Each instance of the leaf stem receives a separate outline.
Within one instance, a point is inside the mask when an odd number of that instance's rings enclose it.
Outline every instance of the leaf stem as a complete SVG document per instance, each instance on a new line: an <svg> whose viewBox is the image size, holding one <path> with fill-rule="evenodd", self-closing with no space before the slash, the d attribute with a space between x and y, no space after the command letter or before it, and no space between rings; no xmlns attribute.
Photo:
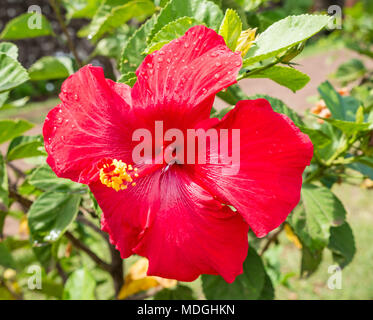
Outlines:
<svg viewBox="0 0 373 320"><path fill-rule="evenodd" d="M262 256L268 249L273 242L277 241L278 238L280 234L283 230L285 225L285 223L284 223L280 225L277 231L276 231L268 237L268 239L260 253L260 256Z"/></svg>
<svg viewBox="0 0 373 320"><path fill-rule="evenodd" d="M256 74L260 72L268 69L278 64L279 63L281 63L281 59L277 58L275 58L277 59L273 62L263 67L260 67L255 69L251 71L248 71L242 74L237 77L237 82L243 79L248 78L248 77Z"/></svg>

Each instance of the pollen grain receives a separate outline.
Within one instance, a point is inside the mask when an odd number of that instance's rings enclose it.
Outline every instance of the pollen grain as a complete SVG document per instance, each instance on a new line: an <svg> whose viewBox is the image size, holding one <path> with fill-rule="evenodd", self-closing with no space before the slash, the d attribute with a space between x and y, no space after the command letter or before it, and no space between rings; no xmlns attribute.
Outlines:
<svg viewBox="0 0 373 320"><path fill-rule="evenodd" d="M101 183L107 186L107 187L112 188L116 191L126 190L129 185L135 186L137 183L133 182L134 178L138 177L137 168L133 168L132 165L128 165L120 160L114 159L104 159L97 165L100 171L99 175Z"/></svg>

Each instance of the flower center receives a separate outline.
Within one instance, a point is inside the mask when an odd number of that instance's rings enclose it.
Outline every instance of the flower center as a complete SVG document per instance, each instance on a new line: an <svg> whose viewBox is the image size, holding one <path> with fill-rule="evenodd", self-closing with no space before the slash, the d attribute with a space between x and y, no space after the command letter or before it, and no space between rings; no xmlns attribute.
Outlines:
<svg viewBox="0 0 373 320"><path fill-rule="evenodd" d="M137 183L133 182L134 178L138 177L137 168L133 168L132 165L128 165L120 160L114 159L108 159L104 158L106 159L101 160L98 166L100 173L100 182L108 187L112 188L116 191L124 190L128 188L129 185L135 186Z"/></svg>

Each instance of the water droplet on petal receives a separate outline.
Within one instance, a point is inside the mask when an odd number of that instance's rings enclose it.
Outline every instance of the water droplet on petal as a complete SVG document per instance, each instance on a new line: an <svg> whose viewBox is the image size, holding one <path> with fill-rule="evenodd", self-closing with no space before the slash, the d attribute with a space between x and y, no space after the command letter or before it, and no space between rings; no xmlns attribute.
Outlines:
<svg viewBox="0 0 373 320"><path fill-rule="evenodd" d="M218 67L222 65L221 64L220 62L216 62L216 64L214 64Z"/></svg>
<svg viewBox="0 0 373 320"><path fill-rule="evenodd" d="M218 73L213 76L217 79L219 79L220 75Z"/></svg>
<svg viewBox="0 0 373 320"><path fill-rule="evenodd" d="M186 42L184 45L185 48L188 48L189 46L190 45Z"/></svg>

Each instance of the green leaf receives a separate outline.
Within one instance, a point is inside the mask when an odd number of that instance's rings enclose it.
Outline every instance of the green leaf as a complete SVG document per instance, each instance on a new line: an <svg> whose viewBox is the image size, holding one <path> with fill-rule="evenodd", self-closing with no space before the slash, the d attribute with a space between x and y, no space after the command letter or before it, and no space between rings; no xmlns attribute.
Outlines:
<svg viewBox="0 0 373 320"><path fill-rule="evenodd" d="M60 282L58 278L54 279L53 275L48 276L43 274L42 279L42 287L40 290L41 293L46 295L48 297L53 297L58 299L58 300L62 299L62 295L64 287L64 284Z"/></svg>
<svg viewBox="0 0 373 320"><path fill-rule="evenodd" d="M83 18L88 18L88 19L92 18L97 10L101 3L101 0L73 0L75 1L67 0L63 0L62 2L67 12L66 15L67 20Z"/></svg>
<svg viewBox="0 0 373 320"><path fill-rule="evenodd" d="M0 266L7 268L15 269L16 268L14 258L13 260L12 254L8 247L6 246L4 242L0 242Z"/></svg>
<svg viewBox="0 0 373 320"><path fill-rule="evenodd" d="M147 17L153 14L155 10L154 4L149 0L134 0L126 3L121 5L112 7L112 6L107 4L113 1L109 1L104 2L99 11L97 15L96 14L91 23L85 31L88 33L88 38L96 41L106 33L112 31L116 28L126 23L131 19L136 17L139 20L143 20ZM119 1L114 1L116 3Z"/></svg>
<svg viewBox="0 0 373 320"><path fill-rule="evenodd" d="M225 13L225 15L221 25L219 29L219 34L223 37L225 41L227 46L233 51L235 51L237 43L238 40L242 31L242 22L239 16L236 11L231 9L227 9Z"/></svg>
<svg viewBox="0 0 373 320"><path fill-rule="evenodd" d="M64 56L59 57L45 56L40 59L33 64L28 70L30 79L35 81L42 80L65 79L74 72L72 59L68 57L62 57Z"/></svg>
<svg viewBox="0 0 373 320"><path fill-rule="evenodd" d="M348 167L359 172L366 177L367 177L373 180L373 159L369 157L361 157L358 162L353 163L346 166Z"/></svg>
<svg viewBox="0 0 373 320"><path fill-rule="evenodd" d="M275 297L275 293L273 285L270 277L269 277L267 273L265 276L265 280L264 284L263 289L258 300L273 300Z"/></svg>
<svg viewBox="0 0 373 320"><path fill-rule="evenodd" d="M52 192L46 192L36 199L30 208L28 215L28 223L33 240L38 243L53 242L59 239L74 220L78 212L81 197L76 194L71 194Z"/></svg>
<svg viewBox="0 0 373 320"><path fill-rule="evenodd" d="M262 98L268 100L271 105L273 110L278 113L283 114L290 118L294 123L296 126L300 127L304 126L304 123L299 115L282 101L276 98L267 95L257 94L259 95L251 96L250 99L257 99Z"/></svg>
<svg viewBox="0 0 373 320"><path fill-rule="evenodd" d="M0 111L1 109L4 105L4 104L7 100L9 96L9 91L5 91L7 92L0 93Z"/></svg>
<svg viewBox="0 0 373 320"><path fill-rule="evenodd" d="M128 85L132 87L136 83L137 79L137 77L136 73L132 72L128 72L128 73L122 75L118 80L118 82L127 84Z"/></svg>
<svg viewBox="0 0 373 320"><path fill-rule="evenodd" d="M372 157L364 156L363 157L359 157L358 162L359 162L372 168L373 168L373 159Z"/></svg>
<svg viewBox="0 0 373 320"><path fill-rule="evenodd" d="M32 128L33 128L33 124L25 120L0 120L0 144L12 139L18 136Z"/></svg>
<svg viewBox="0 0 373 320"><path fill-rule="evenodd" d="M352 260L355 254L356 250L354 238L353 233L351 228L347 222L346 222L340 226L331 228L330 237L328 247L333 253L333 260L338 263L341 268L342 268L349 264Z"/></svg>
<svg viewBox="0 0 373 320"><path fill-rule="evenodd" d="M87 25L80 30L79 29L78 36L81 37L86 37L92 32L93 32L97 31L107 18L113 8L120 6L130 1L128 0L101 0L98 8L94 14L94 15L89 25Z"/></svg>
<svg viewBox="0 0 373 320"><path fill-rule="evenodd" d="M237 0L221 0L221 4L220 6L225 12L227 9L231 9L235 10L238 14L242 23L242 27L244 30L249 28L248 23L247 24L248 17L243 7L239 4Z"/></svg>
<svg viewBox="0 0 373 320"><path fill-rule="evenodd" d="M70 180L57 177L50 167L47 165L43 165L35 170L31 175L28 180L29 183L35 187L44 191L50 191L70 193L75 193L84 191L85 189L84 185L79 184L74 182Z"/></svg>
<svg viewBox="0 0 373 320"><path fill-rule="evenodd" d="M333 87L330 82L326 81L319 86L318 90L322 99L324 100L327 107L330 111L333 119L355 122L356 113L360 105L359 101L352 97L342 97Z"/></svg>
<svg viewBox="0 0 373 320"><path fill-rule="evenodd" d="M242 91L238 84L234 84L226 89L221 91L217 93L218 97L225 101L226 102L231 105L236 105L238 101L242 100L246 100L250 98Z"/></svg>
<svg viewBox="0 0 373 320"><path fill-rule="evenodd" d="M184 285L179 285L174 288L168 288L164 289L159 292L154 296L154 300L195 300L194 294L192 289Z"/></svg>
<svg viewBox="0 0 373 320"><path fill-rule="evenodd" d="M6 164L2 155L0 151L0 204L2 204L6 207L8 207L9 203L8 190L8 177L7 173ZM1 228L0 230L1 232Z"/></svg>
<svg viewBox="0 0 373 320"><path fill-rule="evenodd" d="M17 60L18 56L18 48L15 44L8 42L1 42L0 45L0 52L3 53L7 54L7 55L15 60Z"/></svg>
<svg viewBox="0 0 373 320"><path fill-rule="evenodd" d="M13 139L8 148L7 157L7 161L12 161L18 159L28 158L47 155L44 149L43 137L40 134L35 136L20 136Z"/></svg>
<svg viewBox="0 0 373 320"><path fill-rule="evenodd" d="M302 132L308 135L312 142L315 147L315 148L319 149L324 147L328 145L328 144L332 142L331 138L325 134L325 133L320 130L318 130L306 127L307 126L301 126L300 128Z"/></svg>
<svg viewBox="0 0 373 320"><path fill-rule="evenodd" d="M22 67L20 63L5 53L0 53L0 93L10 90L18 86L28 80L29 78L27 71Z"/></svg>
<svg viewBox="0 0 373 320"><path fill-rule="evenodd" d="M303 88L310 80L309 76L293 68L289 67L277 66L277 65L267 69L259 70L251 75L250 76L250 72L245 78L268 78L283 86L284 86L295 92Z"/></svg>
<svg viewBox="0 0 373 320"><path fill-rule="evenodd" d="M110 57L115 59L119 62L121 58L123 47L133 33L131 28L127 25L123 25L123 26L116 29L114 33L109 35L102 39L98 42L94 51L91 55L91 57L96 56L103 56Z"/></svg>
<svg viewBox="0 0 373 320"><path fill-rule="evenodd" d="M322 257L323 249L315 250L310 250L305 244L302 248L301 270L301 275L304 276L309 276L315 272L319 266L322 260Z"/></svg>
<svg viewBox="0 0 373 320"><path fill-rule="evenodd" d="M343 205L337 197L328 188L311 184L304 184L302 188L301 194L304 208L300 210L296 210L293 214L289 216L289 222L292 228L303 244L307 246L312 252L316 252L326 246L329 241L331 227L338 226L344 223L346 211Z"/></svg>
<svg viewBox="0 0 373 320"><path fill-rule="evenodd" d="M218 5L211 1L203 0L191 0L187 1L183 0L170 0L166 6L162 9L150 34L148 38L147 42L150 43L155 35L165 26L169 23L179 18L187 16L195 19L203 23L214 30L218 30L219 27L223 18L223 14L221 10Z"/></svg>
<svg viewBox="0 0 373 320"><path fill-rule="evenodd" d="M128 41L124 47L121 59L120 70L123 75L129 72L134 72L144 59L144 55L142 55L147 46L146 39L149 33L153 27L156 20L156 16L155 15L145 23L138 29L137 29L133 35Z"/></svg>
<svg viewBox="0 0 373 320"><path fill-rule="evenodd" d="M4 40L16 40L29 38L33 38L43 36L53 35L53 31L51 26L48 20L42 15L38 13L26 13L16 17L9 21L0 35L0 38Z"/></svg>
<svg viewBox="0 0 373 320"><path fill-rule="evenodd" d="M220 276L206 275L202 275L203 290L207 299L232 300L254 300L260 297L266 281L266 273L261 259L255 251L254 249L250 248L246 259L243 266L244 271L243 274L237 276L233 283L229 284Z"/></svg>
<svg viewBox="0 0 373 320"><path fill-rule="evenodd" d="M95 294L96 282L92 274L85 268L74 271L71 275L70 275L65 285L63 293L63 300L95 300Z"/></svg>
<svg viewBox="0 0 373 320"><path fill-rule="evenodd" d="M361 60L354 58L353 58L344 63L339 66L335 75L335 76L338 80L339 81L345 84L356 80L364 76L364 75L367 71L367 70L364 64Z"/></svg>
<svg viewBox="0 0 373 320"><path fill-rule="evenodd" d="M327 25L331 18L325 15L315 15L303 14L305 15L294 16L290 16L273 24L257 37L254 46L250 49L244 62L245 67L278 55L291 47L296 45L306 40L314 35L324 28Z"/></svg>
<svg viewBox="0 0 373 320"><path fill-rule="evenodd" d="M48 270L51 266L53 261L52 250L52 244L49 243L38 246L33 246L32 249L33 253L44 269Z"/></svg>
<svg viewBox="0 0 373 320"><path fill-rule="evenodd" d="M369 131L373 129L373 124L367 123L358 123L346 121L330 118L326 118L318 117L329 123L343 132L348 136L350 136L359 132L365 131Z"/></svg>
<svg viewBox="0 0 373 320"><path fill-rule="evenodd" d="M187 30L193 26L204 24L192 18L188 17L183 17L171 22L165 26L153 37L152 41L145 51L144 53L149 54L153 52L162 48L163 46L171 41L184 35Z"/></svg>

